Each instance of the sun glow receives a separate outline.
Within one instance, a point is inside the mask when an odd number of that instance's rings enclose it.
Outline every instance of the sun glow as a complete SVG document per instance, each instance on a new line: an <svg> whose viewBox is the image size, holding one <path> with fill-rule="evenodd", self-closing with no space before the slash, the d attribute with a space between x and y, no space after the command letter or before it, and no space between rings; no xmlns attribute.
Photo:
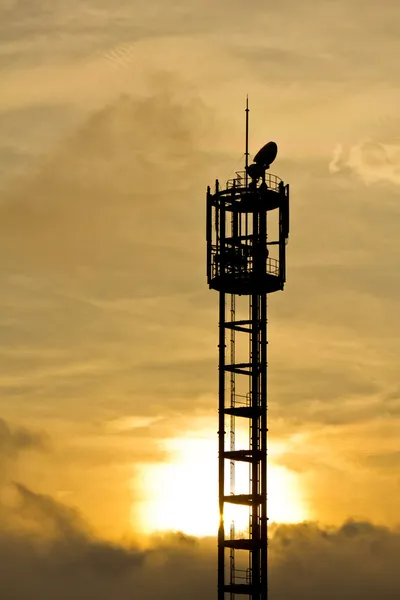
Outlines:
<svg viewBox="0 0 400 600"><path fill-rule="evenodd" d="M219 519L217 497L217 450L215 434L198 434L192 436L167 440L165 446L171 457L170 462L141 465L134 481L141 482L142 494L141 501L132 508L132 524L144 534L163 531L180 531L190 535L203 536L216 535ZM296 474L283 467L274 465L271 458L268 468L268 511L270 522L293 523L304 521L308 518L307 511L301 492ZM229 525L234 518L236 530L245 531L248 524L248 508L229 506L225 513L225 523ZM236 489L248 487L248 465L239 465L246 468L240 470L236 467L235 478ZM228 464L226 486L229 487L229 462ZM269 454L274 456L273 446Z"/></svg>

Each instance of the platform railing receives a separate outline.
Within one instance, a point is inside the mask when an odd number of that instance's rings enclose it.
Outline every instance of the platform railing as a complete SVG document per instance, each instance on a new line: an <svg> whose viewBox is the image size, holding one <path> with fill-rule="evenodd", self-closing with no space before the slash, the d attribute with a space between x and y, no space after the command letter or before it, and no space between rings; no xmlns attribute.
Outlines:
<svg viewBox="0 0 400 600"><path fill-rule="evenodd" d="M228 180L226 186L227 189L238 188L246 188L246 171L238 171L235 178ZM271 173L265 173L265 182L268 188L278 192L279 186L282 181L279 177ZM248 182L251 180L248 178Z"/></svg>
<svg viewBox="0 0 400 600"><path fill-rule="evenodd" d="M251 257L240 257L240 263L225 261L225 274L238 279L247 279L253 272L253 266ZM221 263L219 254L217 252L217 248L213 246L212 251L213 258L211 266L211 277L213 278L221 274ZM270 275L278 276L280 275L279 268L279 260L269 256L266 260L266 273Z"/></svg>

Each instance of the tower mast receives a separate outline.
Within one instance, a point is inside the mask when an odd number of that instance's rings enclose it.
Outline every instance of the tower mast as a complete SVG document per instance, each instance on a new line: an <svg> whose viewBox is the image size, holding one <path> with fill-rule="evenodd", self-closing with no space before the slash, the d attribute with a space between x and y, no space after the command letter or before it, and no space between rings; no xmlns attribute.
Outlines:
<svg viewBox="0 0 400 600"><path fill-rule="evenodd" d="M246 184L246 189L248 185L248 174L247 172L249 160L249 110L248 95L246 98L246 107L245 111L246 115L245 136L245 162Z"/></svg>
<svg viewBox="0 0 400 600"><path fill-rule="evenodd" d="M268 594L267 425L267 294L283 290L286 279L286 245L289 233L289 186L277 177L266 172L276 156L277 148L275 142L269 142L255 155L253 163L249 165L249 107L246 98L246 135L245 172L240 172L221 189L217 179L213 192L207 188L207 278L209 287L219 292L219 425L218 432L219 510L220 518L218 534L218 600L234 599L245 596L253 600L267 600ZM248 464L248 479L244 487L235 472ZM275 218L277 239L270 239L267 235L268 226ZM239 436L246 431L247 442L239 441ZM245 511L245 527L239 515Z"/></svg>

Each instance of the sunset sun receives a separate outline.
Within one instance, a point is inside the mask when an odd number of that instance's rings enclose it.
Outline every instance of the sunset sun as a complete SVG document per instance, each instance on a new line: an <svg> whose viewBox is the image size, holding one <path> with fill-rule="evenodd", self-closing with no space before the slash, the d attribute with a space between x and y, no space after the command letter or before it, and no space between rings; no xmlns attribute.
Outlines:
<svg viewBox="0 0 400 600"><path fill-rule="evenodd" d="M171 459L167 462L140 466L134 482L140 482L141 500L132 510L132 523L144 534L166 531L181 531L190 535L201 536L216 535L218 526L217 479L217 450L214 435L206 432L189 437L175 438L165 442L165 447ZM271 459L268 471L269 490L268 495L268 510L270 522L295 523L308 519L307 510L297 477L294 473L283 467L274 464ZM246 531L248 523L248 512L238 507L230 507L225 512L225 520L228 525L234 517L237 530ZM244 469L236 473L236 483L246 485L249 473Z"/></svg>

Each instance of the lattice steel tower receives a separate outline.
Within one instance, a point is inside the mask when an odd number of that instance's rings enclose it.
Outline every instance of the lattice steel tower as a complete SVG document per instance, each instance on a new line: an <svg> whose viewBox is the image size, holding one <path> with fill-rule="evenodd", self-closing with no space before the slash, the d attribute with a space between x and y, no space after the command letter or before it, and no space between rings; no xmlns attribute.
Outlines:
<svg viewBox="0 0 400 600"><path fill-rule="evenodd" d="M289 186L275 176L266 172L277 155L277 145L270 141L255 155L253 164L248 164L248 106L246 102L246 136L245 171L236 173L236 178L228 181L225 188L221 188L217 179L214 192L207 188L207 277L209 288L219 291L219 505L220 521L218 533L218 600L247 596L253 600L267 600L268 594L267 438L267 295L283 289L286 278L286 248L289 232ZM240 480L237 472L245 467L245 477ZM244 441L238 441L244 430ZM232 516L228 520L226 516L230 509Z"/></svg>

